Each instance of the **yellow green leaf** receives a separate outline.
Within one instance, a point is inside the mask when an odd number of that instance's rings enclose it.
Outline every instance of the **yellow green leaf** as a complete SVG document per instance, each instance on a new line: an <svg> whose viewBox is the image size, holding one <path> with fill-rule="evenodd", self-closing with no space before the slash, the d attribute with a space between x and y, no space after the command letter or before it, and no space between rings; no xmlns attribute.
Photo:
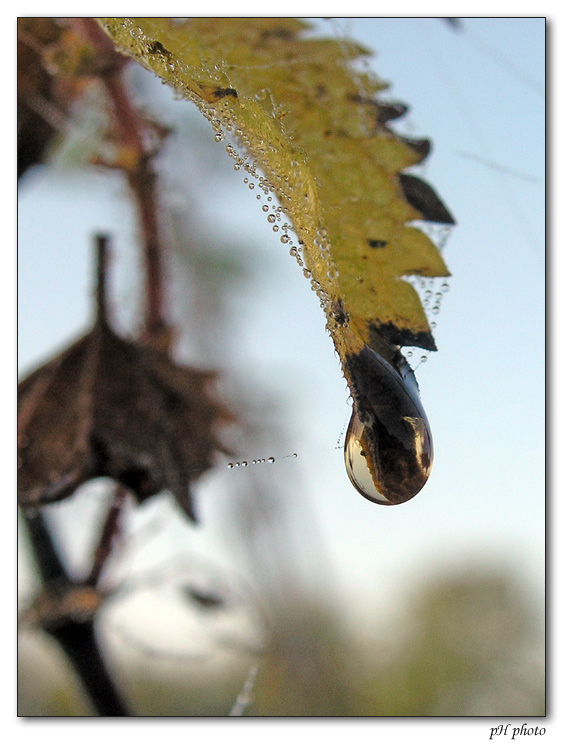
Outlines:
<svg viewBox="0 0 564 753"><path fill-rule="evenodd" d="M255 178L262 193L276 196L283 213L289 218L295 242L294 251L320 298L327 316L328 327L345 368L346 356L368 345L389 360L399 345L417 345L434 350L434 341L420 298L404 276L444 277L449 273L437 248L424 232L411 224L418 219L452 224L453 219L428 184L403 171L421 162L429 151L429 142L409 140L396 135L386 123L406 109L377 99L386 84L372 75L359 72L353 61L369 53L359 45L345 40L315 38L307 34L309 24L294 18L103 18L100 23L120 49L142 63L194 103L211 122L218 140L228 136L229 149L239 165Z"/></svg>

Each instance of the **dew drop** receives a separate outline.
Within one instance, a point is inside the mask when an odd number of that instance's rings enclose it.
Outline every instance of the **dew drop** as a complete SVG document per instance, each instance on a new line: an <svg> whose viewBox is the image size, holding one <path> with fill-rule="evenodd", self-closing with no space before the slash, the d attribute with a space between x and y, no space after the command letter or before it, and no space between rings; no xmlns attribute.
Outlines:
<svg viewBox="0 0 564 753"><path fill-rule="evenodd" d="M273 223L276 221L276 216L273 214L269 214L267 217L268 222Z"/></svg>
<svg viewBox="0 0 564 753"><path fill-rule="evenodd" d="M227 466L229 469L233 469L234 467L234 465L231 461Z"/></svg>
<svg viewBox="0 0 564 753"><path fill-rule="evenodd" d="M275 463L275 458L271 456L271 457L268 458L268 463L272 464Z"/></svg>
<svg viewBox="0 0 564 753"><path fill-rule="evenodd" d="M223 141L224 137L224 134L221 132L217 132L214 137L215 141L219 143L219 142Z"/></svg>
<svg viewBox="0 0 564 753"><path fill-rule="evenodd" d="M368 499L379 504L394 505L402 503L414 497L426 483L431 470L433 454L432 439L428 421L420 401L418 387L413 371L403 357L398 353L397 366L391 364L366 346L346 360L353 386L353 409L345 442L345 465L349 479L358 492Z"/></svg>
<svg viewBox="0 0 564 753"><path fill-rule="evenodd" d="M241 463L241 467L246 467L248 466L248 462L246 461L242 461Z"/></svg>

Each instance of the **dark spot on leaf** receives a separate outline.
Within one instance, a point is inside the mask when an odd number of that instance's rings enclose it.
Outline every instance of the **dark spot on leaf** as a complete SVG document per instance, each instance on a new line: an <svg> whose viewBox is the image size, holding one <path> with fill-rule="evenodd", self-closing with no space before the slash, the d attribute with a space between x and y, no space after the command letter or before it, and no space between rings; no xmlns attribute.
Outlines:
<svg viewBox="0 0 564 753"><path fill-rule="evenodd" d="M383 102L377 101L378 118L379 122L383 124L391 120L394 120L403 116L409 109L407 105L397 102Z"/></svg>
<svg viewBox="0 0 564 753"><path fill-rule="evenodd" d="M431 222L437 222L447 224L455 224L455 220L430 185L417 176L399 173L400 184L406 199L411 205L414 208L421 213L424 219Z"/></svg>
<svg viewBox="0 0 564 753"><path fill-rule="evenodd" d="M271 39L276 39L284 41L291 41L295 38L295 34L292 30L282 27L275 27L270 29L264 30L261 35L261 42L267 41Z"/></svg>
<svg viewBox="0 0 564 753"><path fill-rule="evenodd" d="M149 44L147 49L150 54L158 54L169 57L173 54L167 49L158 41L154 41Z"/></svg>
<svg viewBox="0 0 564 753"><path fill-rule="evenodd" d="M338 325L342 326L348 323L349 317L344 307L343 301L339 299L332 303L331 310L331 314Z"/></svg>
<svg viewBox="0 0 564 753"><path fill-rule="evenodd" d="M420 156L421 160L425 159L431 152L432 144L429 139L413 139L402 136L397 137L406 145Z"/></svg>
<svg viewBox="0 0 564 753"><path fill-rule="evenodd" d="M374 239L367 239L368 245L372 248L382 248L386 246L387 245L387 241L380 240Z"/></svg>
<svg viewBox="0 0 564 753"><path fill-rule="evenodd" d="M397 119L405 114L409 109L407 105L397 102L383 102L373 98L365 97L357 93L347 94L348 99L353 102L373 108L377 120L380 124L384 124L391 120Z"/></svg>
<svg viewBox="0 0 564 753"><path fill-rule="evenodd" d="M221 98L228 96L232 96L237 99L238 95L236 89L229 87L227 88L215 88L214 94L216 97Z"/></svg>
<svg viewBox="0 0 564 753"><path fill-rule="evenodd" d="M391 322L371 322L370 327L371 346L376 350L380 347L382 339L386 342L399 346L411 346L420 347L430 351L436 351L437 349L434 339L430 331L420 331L416 332L404 327L399 327Z"/></svg>

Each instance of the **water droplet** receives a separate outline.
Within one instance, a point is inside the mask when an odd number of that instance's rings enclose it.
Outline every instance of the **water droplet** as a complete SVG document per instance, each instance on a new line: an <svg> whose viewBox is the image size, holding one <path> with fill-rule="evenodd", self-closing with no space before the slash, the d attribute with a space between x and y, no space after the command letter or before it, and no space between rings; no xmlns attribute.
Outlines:
<svg viewBox="0 0 564 753"><path fill-rule="evenodd" d="M242 461L241 463L241 467L246 467L248 466L248 462L246 461Z"/></svg>
<svg viewBox="0 0 564 753"><path fill-rule="evenodd" d="M231 461L227 466L229 469L233 469L234 465Z"/></svg>
<svg viewBox="0 0 564 753"><path fill-rule="evenodd" d="M379 504L390 505L400 504L414 497L426 483L431 470L433 454L432 441L429 424L420 401L417 383L413 372L403 357L399 355L397 366L393 366L365 345L358 353L349 356L347 366L354 383L353 410L345 442L345 463L348 476L356 490L368 499Z"/></svg>
<svg viewBox="0 0 564 753"><path fill-rule="evenodd" d="M224 134L221 132L219 132L215 134L214 138L216 142L220 142L223 141L224 137Z"/></svg>
<svg viewBox="0 0 564 753"><path fill-rule="evenodd" d="M268 458L268 463L273 464L275 462L275 458L271 456L271 457Z"/></svg>
<svg viewBox="0 0 564 753"><path fill-rule="evenodd" d="M285 244L289 243L291 239L289 235L285 234L281 236L280 241L284 244Z"/></svg>
<svg viewBox="0 0 564 753"><path fill-rule="evenodd" d="M279 226L276 224L272 226L273 233L274 232L278 232L279 230Z"/></svg>
<svg viewBox="0 0 564 753"><path fill-rule="evenodd" d="M443 291L444 292L448 292L450 288L449 284L445 282L445 283L442 284L441 288Z"/></svg>
<svg viewBox="0 0 564 753"><path fill-rule="evenodd" d="M268 222L273 223L276 221L276 216L273 214L269 214L267 217Z"/></svg>

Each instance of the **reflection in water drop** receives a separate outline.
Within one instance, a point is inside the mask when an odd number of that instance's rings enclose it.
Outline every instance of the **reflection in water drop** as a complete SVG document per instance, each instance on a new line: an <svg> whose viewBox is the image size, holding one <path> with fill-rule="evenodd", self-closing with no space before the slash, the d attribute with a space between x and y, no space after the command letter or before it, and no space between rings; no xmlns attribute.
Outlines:
<svg viewBox="0 0 564 753"><path fill-rule="evenodd" d="M350 480L359 493L374 502L387 505L400 504L414 497L425 484L430 474L433 457L432 438L428 421L420 401L417 383L413 372L398 350L396 368L370 349L365 347L359 352L349 357L347 364L353 385L353 411L345 443L345 465Z"/></svg>
<svg viewBox="0 0 564 753"><path fill-rule="evenodd" d="M379 493L374 481L366 459L366 454L361 441L364 426L354 410L349 425L345 445L345 462L347 473L353 485L363 496L376 502L386 504L388 499Z"/></svg>

